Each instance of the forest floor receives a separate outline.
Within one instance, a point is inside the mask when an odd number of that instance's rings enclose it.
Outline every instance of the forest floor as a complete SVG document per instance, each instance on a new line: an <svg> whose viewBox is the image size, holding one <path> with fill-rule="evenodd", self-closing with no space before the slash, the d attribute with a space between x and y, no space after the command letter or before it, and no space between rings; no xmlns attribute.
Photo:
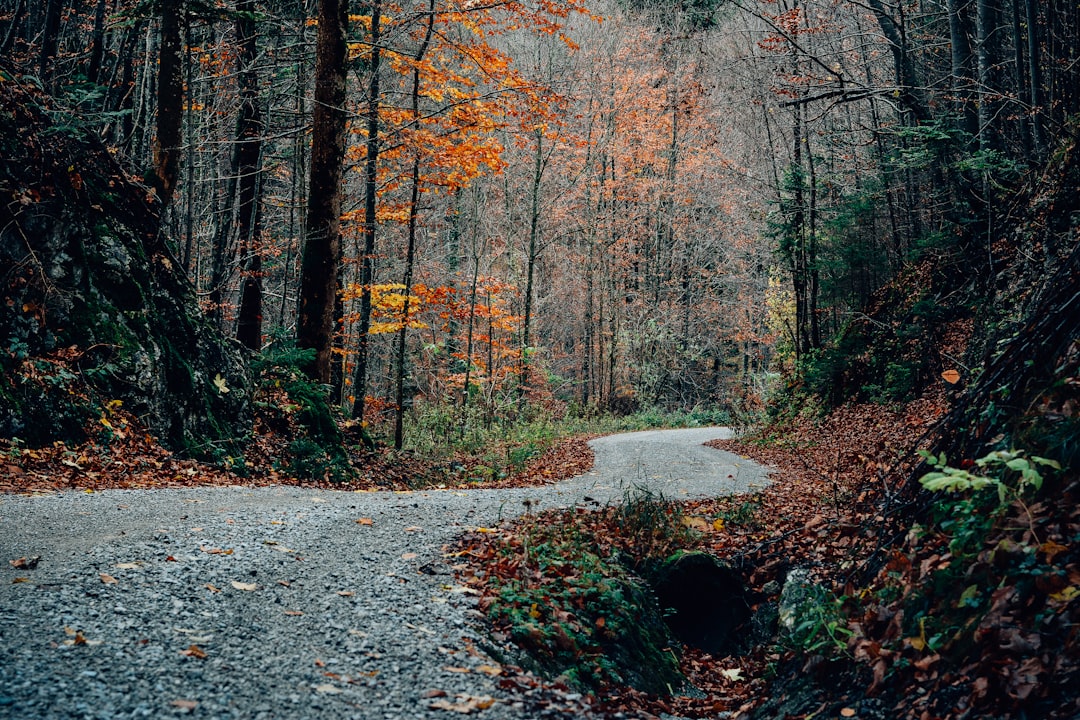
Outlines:
<svg viewBox="0 0 1080 720"><path fill-rule="evenodd" d="M723 497L683 499L672 485L656 489L679 500L683 519L694 532L694 546L714 554L744 572L755 609L775 602L788 571L799 566L838 597L855 597L895 553L910 528L908 487L914 482L914 452L946 409L946 398L930 396L905 405L850 405L823 418L801 415L746 438L714 440L708 444L773 468L772 483ZM936 693L916 693L915 687L946 688L970 707L988 695L981 673L992 666L1002 679L1004 703L1052 691L1041 689L1030 659L1021 662L1008 654L1020 646L990 634L984 653L960 672L939 671L940 658L917 637L894 639L901 649L889 652L854 625L854 634L835 634L823 648L785 646L770 641L732 655L716 656L689 647L681 654L681 670L698 693L658 697L623 687L605 687L593 697L581 698L565 684L545 684L509 663L500 666L500 687L528 700L534 710L550 700L570 714L596 713L606 717L711 717L750 714L770 695L778 703L791 688L776 691L777 680L794 675L822 679L830 648L849 661L844 678L825 678L823 693L791 698L792 706L776 710L775 717L810 718L825 709L840 717L920 717L922 702ZM312 486L343 490L405 490L434 470L415 459L386 453L368 455L365 478L347 485L301 482L271 470L242 477L172 456L145 437L131 432L107 445L30 449L9 445L0 449L0 492L71 496L70 490L95 491L119 488L178 488L204 486ZM549 515L528 513L537 507L524 495L525 519L504 521L465 536L455 582L479 596L482 608L496 580L516 566L494 550L521 532L522 523L548 523ZM543 488L567 477L588 475L595 454L584 438L565 440L498 485L507 488ZM948 563L947 540L936 535L910 551L904 582L919 584L919 566L925 574ZM1071 519L1039 547L1040 559L1069 563L1067 529L1080 527L1080 510L1066 503ZM579 513L580 523L618 543L627 532L610 513ZM1049 609L1067 621L1075 593L1059 583L1038 590ZM1061 655L1055 673L1075 673L1071 652ZM1080 582L1071 564L1062 571L1062 582ZM479 484L468 482L446 487L453 495ZM905 668L890 675L887 693L880 687L888 667ZM7 558L18 572L21 558Z"/></svg>
<svg viewBox="0 0 1080 720"><path fill-rule="evenodd" d="M795 567L810 568L813 579L831 587L852 587L851 569L863 567L869 557L887 546L895 533L906 531L882 515L882 494L898 494L913 469L910 459L921 437L946 408L941 397L890 407L872 404L843 407L823 420L808 415L792 419L772 435L711 441L708 445L734 453L772 468L771 484L753 492L680 502L681 520L696 532L692 547L712 553L745 573L753 610L776 602L787 572ZM763 701L779 669L799 658L802 648L782 647L771 639L733 655L719 656L685 647L679 666L690 684L700 692L671 696L643 693L627 687L607 687L597 694L596 709L611 717L718 717L720 713L748 714ZM471 553L486 560L473 561L473 570L486 581L478 584L483 590L494 577L513 574L522 557L507 562L506 547L515 547L513 536L529 532L517 524L504 530L506 538L491 534L467 538ZM597 537L615 538L614 543L634 544L616 513L595 513L586 515L550 517L540 522L576 522ZM827 701L843 717L853 716L857 707L868 708L863 690L837 691Z"/></svg>

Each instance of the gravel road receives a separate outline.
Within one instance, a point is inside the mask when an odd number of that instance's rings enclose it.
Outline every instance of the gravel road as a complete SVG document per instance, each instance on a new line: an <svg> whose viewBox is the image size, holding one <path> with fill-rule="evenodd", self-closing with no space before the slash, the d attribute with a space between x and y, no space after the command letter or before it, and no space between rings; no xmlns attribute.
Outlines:
<svg viewBox="0 0 1080 720"><path fill-rule="evenodd" d="M472 596L456 583L443 550L465 528L490 525L531 508L569 506L589 498L602 502L619 499L627 485L645 486L674 499L743 492L768 482L764 469L734 455L700 446L727 433L723 428L632 433L593 440L596 470L578 478L542 488L398 493L306 490L293 487L69 492L40 496L0 496L0 718L334 718L451 718L468 709L488 720L580 713L579 699L572 695L535 697L498 688ZM41 556L34 569L13 567L8 561Z"/></svg>

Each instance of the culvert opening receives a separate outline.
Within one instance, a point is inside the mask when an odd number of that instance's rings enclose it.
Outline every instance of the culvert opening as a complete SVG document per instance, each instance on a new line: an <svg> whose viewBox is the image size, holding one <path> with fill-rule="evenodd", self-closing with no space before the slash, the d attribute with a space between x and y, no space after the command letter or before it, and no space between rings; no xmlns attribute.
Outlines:
<svg viewBox="0 0 1080 720"><path fill-rule="evenodd" d="M685 552L666 560L651 575L651 583L670 630L682 643L715 655L737 654L740 646L740 629L751 619L751 611L746 598L746 589L741 575L725 565L715 556L702 552Z"/></svg>

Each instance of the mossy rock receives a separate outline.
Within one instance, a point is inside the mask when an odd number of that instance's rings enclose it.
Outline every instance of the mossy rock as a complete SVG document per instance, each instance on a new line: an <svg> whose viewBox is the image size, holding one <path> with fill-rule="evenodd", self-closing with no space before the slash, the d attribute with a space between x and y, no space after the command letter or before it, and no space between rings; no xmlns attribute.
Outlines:
<svg viewBox="0 0 1080 720"><path fill-rule="evenodd" d="M15 82L0 83L0 137L8 138L5 161L0 167L0 195L9 199L0 206L0 302L0 437L18 437L33 445L84 439L86 426L117 400L168 447L201 456L251 433L251 385L243 349L214 328L199 312L194 290L164 240L158 206L146 189L133 181L95 137L68 128L58 130L45 110L50 100Z"/></svg>

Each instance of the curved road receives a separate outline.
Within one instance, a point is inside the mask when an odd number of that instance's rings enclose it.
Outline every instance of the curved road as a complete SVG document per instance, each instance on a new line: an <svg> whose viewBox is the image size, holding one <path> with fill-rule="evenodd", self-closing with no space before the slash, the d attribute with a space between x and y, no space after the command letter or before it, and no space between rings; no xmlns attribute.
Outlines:
<svg viewBox="0 0 1080 720"><path fill-rule="evenodd" d="M573 480L533 489L380 493L308 490L291 487L69 492L37 497L0 495L0 718L154 718L187 716L205 718L451 718L468 709L485 719L583 716L580 698L538 691L510 693L498 686L469 588L457 584L445 548L465 528L491 525L529 509L618 500L629 487L640 486L674 499L743 492L768 483L765 471L748 460L700 445L727 433L725 428L629 433L595 440L596 470ZM34 569L12 567L11 560L41 556Z"/></svg>

